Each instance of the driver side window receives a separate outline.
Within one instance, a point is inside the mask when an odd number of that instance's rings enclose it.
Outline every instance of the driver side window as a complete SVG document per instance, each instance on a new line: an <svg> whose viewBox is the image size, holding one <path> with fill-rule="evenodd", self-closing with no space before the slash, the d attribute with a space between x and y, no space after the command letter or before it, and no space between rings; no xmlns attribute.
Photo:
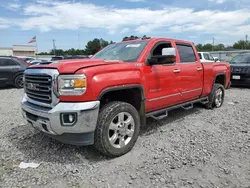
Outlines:
<svg viewBox="0 0 250 188"><path fill-rule="evenodd" d="M162 49L165 48L171 48L172 47L170 43L160 43L162 44L157 44L152 53L152 56L162 55Z"/></svg>
<svg viewBox="0 0 250 188"><path fill-rule="evenodd" d="M169 61L169 57L164 56L162 53L163 49L166 48L172 48L172 46L170 42L159 42L161 43L156 44L152 51L151 52L151 58L154 58L155 57L159 63L160 64L173 64L176 62L174 61Z"/></svg>

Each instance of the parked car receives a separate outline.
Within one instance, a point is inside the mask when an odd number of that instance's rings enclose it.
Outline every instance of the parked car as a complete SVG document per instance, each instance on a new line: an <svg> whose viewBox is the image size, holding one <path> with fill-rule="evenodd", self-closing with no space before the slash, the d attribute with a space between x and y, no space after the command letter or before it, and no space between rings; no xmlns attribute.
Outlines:
<svg viewBox="0 0 250 188"><path fill-rule="evenodd" d="M36 65L40 64L44 62L49 62L46 60L36 59L30 62L31 65Z"/></svg>
<svg viewBox="0 0 250 188"><path fill-rule="evenodd" d="M86 59L90 57L83 55L67 55L65 56L55 56L51 58L51 61L55 61L67 59Z"/></svg>
<svg viewBox="0 0 250 188"><path fill-rule="evenodd" d="M250 86L250 53L243 53L236 56L230 61L231 67L231 81L232 85L241 85Z"/></svg>
<svg viewBox="0 0 250 188"><path fill-rule="evenodd" d="M0 56L0 86L14 85L18 88L22 88L23 86L23 72L28 68L28 64L24 61L22 61L14 57L12 57Z"/></svg>
<svg viewBox="0 0 250 188"><path fill-rule="evenodd" d="M31 125L45 134L64 143L79 145L90 145L94 144L95 148L104 154L113 157L123 155L132 149L139 135L141 125L146 125L146 118L151 117L159 120L167 117L169 111L177 108L192 109L194 103L202 103L209 109L222 107L225 94L224 88L228 86L230 81L230 63L201 63L193 42L164 38L153 38L121 42L109 45L94 55L91 59L73 60L66 60L59 63L28 68L24 73L25 93L22 102L22 111L25 118Z"/></svg>
<svg viewBox="0 0 250 188"><path fill-rule="evenodd" d="M198 52L199 57L201 62L219 62L219 60L216 56L216 58L212 56L209 52Z"/></svg>

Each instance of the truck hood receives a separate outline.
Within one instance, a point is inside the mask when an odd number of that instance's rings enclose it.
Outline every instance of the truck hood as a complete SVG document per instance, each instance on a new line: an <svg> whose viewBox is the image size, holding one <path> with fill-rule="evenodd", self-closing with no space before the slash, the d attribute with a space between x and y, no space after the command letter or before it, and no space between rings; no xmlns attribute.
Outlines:
<svg viewBox="0 0 250 188"><path fill-rule="evenodd" d="M60 61L49 64L43 65L36 65L29 67L29 69L40 68L56 69L61 73L73 73L80 69L85 68L96 66L103 66L113 64L123 63L123 61L117 60L111 60L93 59L80 59L76 60L60 60Z"/></svg>
<svg viewBox="0 0 250 188"><path fill-rule="evenodd" d="M240 64L231 64L231 67L238 67L236 68L243 67L248 67L249 68L250 67L250 63L246 64L248 63L244 63Z"/></svg>

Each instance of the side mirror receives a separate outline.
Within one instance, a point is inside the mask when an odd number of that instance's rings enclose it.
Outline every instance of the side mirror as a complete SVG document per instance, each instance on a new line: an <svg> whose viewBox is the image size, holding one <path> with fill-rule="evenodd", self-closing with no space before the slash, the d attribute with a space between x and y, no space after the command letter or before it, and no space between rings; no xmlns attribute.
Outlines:
<svg viewBox="0 0 250 188"><path fill-rule="evenodd" d="M214 58L215 63L216 62L220 60L218 58Z"/></svg>
<svg viewBox="0 0 250 188"><path fill-rule="evenodd" d="M162 51L162 56L171 56L176 57L176 52L175 48L163 48Z"/></svg>
<svg viewBox="0 0 250 188"><path fill-rule="evenodd" d="M149 59L147 60L147 64L150 65L155 65L170 64L174 63L176 60L176 52L175 48L164 48L162 49L162 53L161 55L157 55L153 56Z"/></svg>

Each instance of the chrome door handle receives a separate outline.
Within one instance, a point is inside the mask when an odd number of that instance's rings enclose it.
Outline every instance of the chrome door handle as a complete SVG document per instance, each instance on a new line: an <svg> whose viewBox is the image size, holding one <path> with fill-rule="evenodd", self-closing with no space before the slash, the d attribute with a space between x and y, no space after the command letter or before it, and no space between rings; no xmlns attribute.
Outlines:
<svg viewBox="0 0 250 188"><path fill-rule="evenodd" d="M175 73L178 73L182 71L178 69L176 69L172 71Z"/></svg>
<svg viewBox="0 0 250 188"><path fill-rule="evenodd" d="M197 71L202 71L203 70L200 66L199 68L198 66Z"/></svg>

